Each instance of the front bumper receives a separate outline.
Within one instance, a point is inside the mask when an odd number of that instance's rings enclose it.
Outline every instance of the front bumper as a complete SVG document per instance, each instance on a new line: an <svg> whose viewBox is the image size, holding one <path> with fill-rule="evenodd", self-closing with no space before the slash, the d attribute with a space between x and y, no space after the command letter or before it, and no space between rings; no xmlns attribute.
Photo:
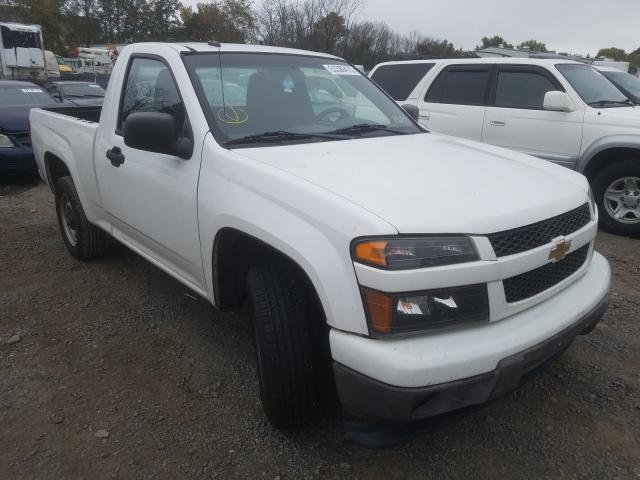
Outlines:
<svg viewBox="0 0 640 480"><path fill-rule="evenodd" d="M27 173L35 173L38 171L37 166L33 152L30 148L22 147L18 147L14 148L6 148L0 149L0 171L6 172Z"/></svg>
<svg viewBox="0 0 640 480"><path fill-rule="evenodd" d="M590 333L602 317L608 305L607 297L593 310L587 314L577 323L539 344L524 351L501 360L495 370L469 378L421 388L405 388L388 385L365 376L334 362L334 374L343 407L347 412L361 416L392 421L410 421L439 415L474 405L486 403L514 389L530 376L545 367L568 348L577 335Z"/></svg>
<svg viewBox="0 0 640 480"><path fill-rule="evenodd" d="M488 402L515 388L529 376L549 363L565 350L577 335L588 333L594 328L607 308L610 284L610 271L607 261L600 255L595 253L585 274L549 299L512 317L482 326L414 338L391 340L374 340L334 331L330 335L336 383L343 409L360 417L396 422L409 422L461 410Z"/></svg>

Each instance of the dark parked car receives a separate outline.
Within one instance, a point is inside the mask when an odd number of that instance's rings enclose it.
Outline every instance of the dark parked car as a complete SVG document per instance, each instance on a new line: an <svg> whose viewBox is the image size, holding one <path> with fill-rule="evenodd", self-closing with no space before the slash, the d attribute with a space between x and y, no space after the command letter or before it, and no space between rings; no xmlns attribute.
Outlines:
<svg viewBox="0 0 640 480"><path fill-rule="evenodd" d="M596 68L624 94L634 103L640 105L640 78L626 72L610 67L605 67L597 66Z"/></svg>
<svg viewBox="0 0 640 480"><path fill-rule="evenodd" d="M52 97L40 87L30 82L2 80L0 84L0 171L4 173L9 171L31 173L38 172L32 149L28 128L30 108L52 106L56 104Z"/></svg>
<svg viewBox="0 0 640 480"><path fill-rule="evenodd" d="M79 106L91 105L92 106L98 106L102 105L104 99L105 91L100 85L91 82L75 81L54 81L46 84L45 88L50 95L58 102L66 101Z"/></svg>

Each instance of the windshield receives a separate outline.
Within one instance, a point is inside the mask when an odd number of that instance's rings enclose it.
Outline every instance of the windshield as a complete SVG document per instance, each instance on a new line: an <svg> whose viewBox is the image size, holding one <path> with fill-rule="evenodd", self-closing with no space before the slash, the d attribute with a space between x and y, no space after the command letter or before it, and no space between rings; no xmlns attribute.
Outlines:
<svg viewBox="0 0 640 480"><path fill-rule="evenodd" d="M624 95L599 72L589 65L569 64L560 64L555 66L569 82L578 93L585 103L591 106L604 107L618 107L628 104L628 98Z"/></svg>
<svg viewBox="0 0 640 480"><path fill-rule="evenodd" d="M0 85L0 106L40 105L45 104L54 103L53 99L45 92L40 88L35 85L13 85L9 86L5 85Z"/></svg>
<svg viewBox="0 0 640 480"><path fill-rule="evenodd" d="M636 99L640 99L640 79L628 73L620 71L620 72L605 71L601 73L623 90L634 96Z"/></svg>
<svg viewBox="0 0 640 480"><path fill-rule="evenodd" d="M23 48L42 48L40 40L40 35L36 32L12 30L6 26L2 25L0 28L3 46L4 49Z"/></svg>
<svg viewBox="0 0 640 480"><path fill-rule="evenodd" d="M185 57L185 63L193 72L206 98L213 129L221 135L223 144L245 146L242 141L249 136L252 143L294 143L339 140L372 136L410 134L422 132L402 109L384 94L366 77L341 60L295 55L223 53L219 54L196 54Z"/></svg>
<svg viewBox="0 0 640 480"><path fill-rule="evenodd" d="M81 97L104 97L105 91L103 88L96 84L92 84L88 83L84 84L81 83L77 84L61 84L60 86L63 91L65 97L70 97L74 98Z"/></svg>

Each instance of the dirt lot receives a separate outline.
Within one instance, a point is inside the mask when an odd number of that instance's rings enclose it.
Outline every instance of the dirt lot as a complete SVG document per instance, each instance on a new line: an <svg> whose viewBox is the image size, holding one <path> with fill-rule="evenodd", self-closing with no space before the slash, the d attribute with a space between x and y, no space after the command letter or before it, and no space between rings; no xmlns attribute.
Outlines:
<svg viewBox="0 0 640 480"><path fill-rule="evenodd" d="M597 246L611 261L614 271L612 307L592 335L580 338L548 371L512 395L443 430L426 435L397 448L381 451L366 450L343 443L340 411L335 407L306 432L285 435L268 426L261 409L247 322L244 316L218 313L204 301L193 297L183 286L120 245L112 247L105 258L89 263L78 263L65 252L54 217L52 196L43 184L13 181L0 184L0 477L9 479L194 478L370 478L374 479L469 478L640 478L640 258L638 241L601 234Z"/></svg>

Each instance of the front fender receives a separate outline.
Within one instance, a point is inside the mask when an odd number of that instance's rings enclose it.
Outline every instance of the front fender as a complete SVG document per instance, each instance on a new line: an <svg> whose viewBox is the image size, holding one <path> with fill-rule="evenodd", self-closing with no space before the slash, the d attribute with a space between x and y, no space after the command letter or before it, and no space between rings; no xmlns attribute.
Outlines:
<svg viewBox="0 0 640 480"><path fill-rule="evenodd" d="M640 150L640 135L626 134L628 135L613 135L600 138L587 147L578 160L576 166L576 170L581 173L584 173L588 168L592 160L601 152L614 148L627 148Z"/></svg>
<svg viewBox="0 0 640 480"><path fill-rule="evenodd" d="M199 217L203 262L210 298L214 298L213 277L213 244L218 232L225 228L232 228L260 240L293 260L306 274L314 286L323 307L328 324L336 328L361 334L369 334L358 284L350 252L350 243L353 238L366 235L394 235L398 232L391 226L369 212L319 187L279 170L207 142L205 146L198 192Z"/></svg>

